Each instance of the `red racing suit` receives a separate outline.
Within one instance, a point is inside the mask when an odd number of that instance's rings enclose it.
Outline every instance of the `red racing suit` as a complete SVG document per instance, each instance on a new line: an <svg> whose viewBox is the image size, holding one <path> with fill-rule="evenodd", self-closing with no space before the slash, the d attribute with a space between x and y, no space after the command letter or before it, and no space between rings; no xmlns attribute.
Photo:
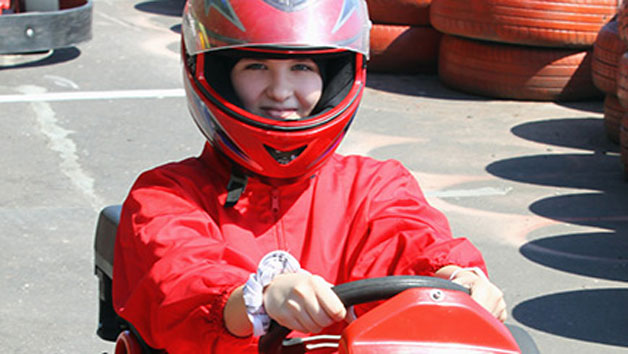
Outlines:
<svg viewBox="0 0 628 354"><path fill-rule="evenodd" d="M223 308L231 292L246 281L264 255L273 250L286 250L297 258L304 269L334 284L387 275L431 275L444 265L478 266L486 270L481 253L465 238L452 238L446 218L427 203L413 176L396 160L381 162L367 157L334 155L313 175L290 184L274 186L251 176L237 205L224 208L231 165L207 144L200 157L168 164L143 173L136 181L124 203L115 246L113 289L114 306L119 315L131 323L151 347L166 349L168 353L229 353L256 352L257 337L239 338L228 333L223 322ZM346 324L338 324L328 331L338 332Z"/></svg>

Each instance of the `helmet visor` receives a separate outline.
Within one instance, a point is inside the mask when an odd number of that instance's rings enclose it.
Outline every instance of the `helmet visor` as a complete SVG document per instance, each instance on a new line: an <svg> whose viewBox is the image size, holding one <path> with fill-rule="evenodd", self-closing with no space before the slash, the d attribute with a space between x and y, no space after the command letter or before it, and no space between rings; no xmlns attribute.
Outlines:
<svg viewBox="0 0 628 354"><path fill-rule="evenodd" d="M279 0L202 0L189 1L186 5L182 19L183 38L188 55L193 55L214 50L254 46L261 46L307 48L333 48L349 50L368 56L370 22L368 16L366 4L363 0L295 0L291 1Z"/></svg>

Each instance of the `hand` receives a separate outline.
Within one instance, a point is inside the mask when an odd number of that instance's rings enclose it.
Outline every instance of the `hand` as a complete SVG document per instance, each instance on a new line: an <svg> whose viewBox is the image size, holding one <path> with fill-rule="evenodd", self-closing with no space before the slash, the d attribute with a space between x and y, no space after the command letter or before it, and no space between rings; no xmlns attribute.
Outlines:
<svg viewBox="0 0 628 354"><path fill-rule="evenodd" d="M502 291L487 279L478 275L471 271L463 271L456 274L455 278L452 281L470 289L471 297L494 316L498 319L503 322L507 319L506 305Z"/></svg>
<svg viewBox="0 0 628 354"><path fill-rule="evenodd" d="M305 333L317 333L326 327L345 318L346 314L346 309L338 297L331 289L331 284L327 283L322 277L303 273L277 275L264 291L264 306L268 315L280 324L287 328Z"/></svg>

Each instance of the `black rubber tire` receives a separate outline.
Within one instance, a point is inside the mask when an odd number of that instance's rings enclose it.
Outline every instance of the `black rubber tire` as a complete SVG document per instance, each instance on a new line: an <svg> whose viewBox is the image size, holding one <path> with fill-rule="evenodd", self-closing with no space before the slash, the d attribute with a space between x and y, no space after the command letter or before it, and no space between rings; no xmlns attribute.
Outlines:
<svg viewBox="0 0 628 354"><path fill-rule="evenodd" d="M513 337L517 343L522 354L540 354L539 350L532 338L525 330L518 326L511 324L504 324L509 330Z"/></svg>

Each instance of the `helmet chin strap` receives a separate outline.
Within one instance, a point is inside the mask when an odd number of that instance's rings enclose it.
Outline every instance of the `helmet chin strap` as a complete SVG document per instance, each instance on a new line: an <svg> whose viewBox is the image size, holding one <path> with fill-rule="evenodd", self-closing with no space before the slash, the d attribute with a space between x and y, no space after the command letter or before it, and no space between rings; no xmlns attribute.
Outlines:
<svg viewBox="0 0 628 354"><path fill-rule="evenodd" d="M224 206L226 208L232 207L236 205L245 189L247 184L248 178L235 163L232 168L229 180L227 186L227 197Z"/></svg>

